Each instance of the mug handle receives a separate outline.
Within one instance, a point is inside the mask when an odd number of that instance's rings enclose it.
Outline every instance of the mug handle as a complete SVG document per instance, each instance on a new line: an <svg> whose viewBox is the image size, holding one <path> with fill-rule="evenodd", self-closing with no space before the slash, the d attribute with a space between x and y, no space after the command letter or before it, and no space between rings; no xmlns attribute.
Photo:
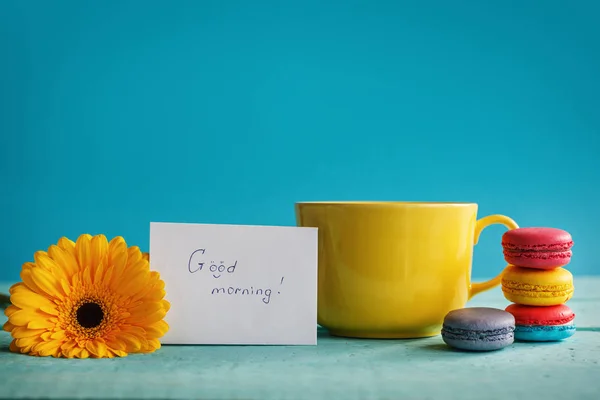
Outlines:
<svg viewBox="0 0 600 400"><path fill-rule="evenodd" d="M490 215L482 218L476 221L474 236L474 245L478 244L479 237L482 231L487 227L494 224L502 224L510 230L519 228L516 222L507 216L497 214L495 215ZM469 294L469 299L478 294L484 291L491 289L501 283L501 280L504 270L493 279L479 283L472 283Z"/></svg>

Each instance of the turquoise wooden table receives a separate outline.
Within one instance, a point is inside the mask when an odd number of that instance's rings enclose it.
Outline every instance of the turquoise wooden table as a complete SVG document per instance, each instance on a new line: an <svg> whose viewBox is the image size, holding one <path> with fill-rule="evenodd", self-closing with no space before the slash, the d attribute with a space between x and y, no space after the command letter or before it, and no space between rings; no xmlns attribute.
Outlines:
<svg viewBox="0 0 600 400"><path fill-rule="evenodd" d="M9 353L10 335L5 332L0 333L0 398L98 398L289 399L315 399L320 398L345 399L522 399L600 399L600 277L589 278L575 277L575 296L568 304L576 313L577 334L564 342L540 344L516 343L500 351L487 353L465 353L452 350L445 346L440 336L414 340L362 340L330 337L325 331L319 331L318 346L303 347L285 346L165 346L152 355L131 355L123 359L79 360L39 358ZM473 299L469 306L481 305L503 308L509 303L502 297L500 289L496 288ZM5 293L9 284L2 284L0 290Z"/></svg>

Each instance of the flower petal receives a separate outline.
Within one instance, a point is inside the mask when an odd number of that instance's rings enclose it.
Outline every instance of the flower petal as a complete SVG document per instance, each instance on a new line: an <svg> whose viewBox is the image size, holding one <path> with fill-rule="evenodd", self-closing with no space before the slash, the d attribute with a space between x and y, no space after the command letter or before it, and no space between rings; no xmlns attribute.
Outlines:
<svg viewBox="0 0 600 400"><path fill-rule="evenodd" d="M145 337L146 335L146 331L142 327L134 325L127 324L123 324L121 327L121 332L125 332L140 337Z"/></svg>
<svg viewBox="0 0 600 400"><path fill-rule="evenodd" d="M82 284L85 285L92 286L93 282L92 280L91 267L90 268L89 266L84 269L82 277Z"/></svg>
<svg viewBox="0 0 600 400"><path fill-rule="evenodd" d="M147 337L152 338L159 338L163 336L168 332L169 328L168 324L163 320L162 320L148 326L144 326L145 332L146 330Z"/></svg>
<svg viewBox="0 0 600 400"><path fill-rule="evenodd" d="M16 312L9 317L9 321L16 326L27 326L30 322L35 321L48 319L50 316L42 312L29 309L24 310L20 310Z"/></svg>
<svg viewBox="0 0 600 400"><path fill-rule="evenodd" d="M122 236L115 236L109 243L109 255L119 253L123 251L127 251L127 246L126 242Z"/></svg>
<svg viewBox="0 0 600 400"><path fill-rule="evenodd" d="M93 273L97 272L97 267L105 262L105 258L109 247L107 239L104 235L100 234L93 237L90 242L90 264ZM95 283L100 282L103 277L93 274L92 278Z"/></svg>
<svg viewBox="0 0 600 400"><path fill-rule="evenodd" d="M10 321L6 321L3 325L3 330L7 332L10 332L14 330L16 326L11 323Z"/></svg>
<svg viewBox="0 0 600 400"><path fill-rule="evenodd" d="M100 341L96 340L91 340L86 343L86 348L90 353L90 354L95 356L99 358L102 358L106 356L107 350L106 344Z"/></svg>
<svg viewBox="0 0 600 400"><path fill-rule="evenodd" d="M29 289L25 287L25 288L17 290L10 296L11 303L15 304L14 305L23 309L29 308L34 309L38 309L42 307L55 308L56 306L51 300L46 297L34 292Z"/></svg>
<svg viewBox="0 0 600 400"><path fill-rule="evenodd" d="M164 282L160 279L160 275L154 271L151 271L147 282L144 289L139 292L131 297L134 302L140 299L144 299L144 301L160 300L165 295L160 296L161 292L164 293Z"/></svg>
<svg viewBox="0 0 600 400"><path fill-rule="evenodd" d="M46 356L55 355L59 352L62 341L54 340L55 341L51 341L40 343L33 347L33 350L39 353L40 356Z"/></svg>
<svg viewBox="0 0 600 400"><path fill-rule="evenodd" d="M50 321L52 320L39 318L37 319L32 320L27 324L27 328L32 329L50 329L55 327L57 323Z"/></svg>
<svg viewBox="0 0 600 400"><path fill-rule="evenodd" d="M55 305L47 306L44 305L39 308L39 309L44 312L50 315L57 316L59 316L59 313Z"/></svg>
<svg viewBox="0 0 600 400"><path fill-rule="evenodd" d="M4 314L8 317L9 317L18 311L22 310L14 305L10 305L4 310Z"/></svg>
<svg viewBox="0 0 600 400"><path fill-rule="evenodd" d="M114 255L114 256L110 262L112 266L111 278L109 282L109 285L112 290L115 290L119 285L122 282L121 279L127 266L128 256L126 250Z"/></svg>
<svg viewBox="0 0 600 400"><path fill-rule="evenodd" d="M57 265L58 265L63 269L68 281L75 274L79 271L79 266L75 257L73 253L62 248L54 245L49 247L49 254Z"/></svg>
<svg viewBox="0 0 600 400"><path fill-rule="evenodd" d="M127 353L131 353L139 351L143 346L143 342L142 338L124 332L118 333L118 340L125 344Z"/></svg>
<svg viewBox="0 0 600 400"><path fill-rule="evenodd" d="M76 340L71 339L71 340L65 342L61 345L61 349L64 351L66 351L76 347L77 343ZM57 337L56 339L58 339Z"/></svg>
<svg viewBox="0 0 600 400"><path fill-rule="evenodd" d="M145 353L150 353L155 351L161 348L161 344L159 340L155 338L148 340L148 343L145 349L144 350Z"/></svg>
<svg viewBox="0 0 600 400"><path fill-rule="evenodd" d="M111 275L111 280L106 281L113 290L119 283L122 275L127 265L128 255L128 251L126 243L122 237L119 236L112 239L109 244L108 267L112 270Z"/></svg>
<svg viewBox="0 0 600 400"><path fill-rule="evenodd" d="M28 352L32 349L31 348L42 342L41 338L38 336L31 336L33 337L20 338L16 339L16 345L20 348L22 352Z"/></svg>
<svg viewBox="0 0 600 400"><path fill-rule="evenodd" d="M56 266L54 262L50 257L47 252L43 251L39 250L41 251L36 251L34 254L34 261L37 267L40 267L45 269L48 271L52 271L54 270Z"/></svg>
<svg viewBox="0 0 600 400"><path fill-rule="evenodd" d="M10 342L9 349L10 351L15 353L19 353L20 351L16 343L16 339L14 339Z"/></svg>
<svg viewBox="0 0 600 400"><path fill-rule="evenodd" d="M102 280L104 284L109 285L112 279L114 268L108 264L103 266L104 269L103 276Z"/></svg>
<svg viewBox="0 0 600 400"><path fill-rule="evenodd" d="M146 314L137 316L133 316L128 318L128 322L134 324L148 325L152 324L161 320L165 317L167 312L162 308L150 314Z"/></svg>
<svg viewBox="0 0 600 400"><path fill-rule="evenodd" d="M63 340L63 342L66 338L66 332L63 330L59 330L57 331L52 333L51 338L57 340Z"/></svg>
<svg viewBox="0 0 600 400"><path fill-rule="evenodd" d="M132 246L127 249L128 254L127 269L131 266L143 259L142 254L138 246Z"/></svg>
<svg viewBox="0 0 600 400"><path fill-rule="evenodd" d="M75 248L76 244L71 240L65 237L63 237L59 239L58 243L58 247L72 254L73 256L75 253Z"/></svg>
<svg viewBox="0 0 600 400"><path fill-rule="evenodd" d="M38 293L42 293L42 291L37 285L34 281L32 276L34 268L35 268L35 264L27 262L23 264L20 276L25 285L33 291Z"/></svg>
<svg viewBox="0 0 600 400"><path fill-rule="evenodd" d="M75 255L77 259L80 269L84 269L91 264L91 251L90 247L91 235L87 234L81 234L77 240L75 248Z"/></svg>
<svg viewBox="0 0 600 400"><path fill-rule="evenodd" d="M34 259L37 266L45 269L53 275L59 279L66 278L68 277L64 269L59 265L51 258L49 254L43 251L38 251L34 253Z"/></svg>
<svg viewBox="0 0 600 400"><path fill-rule="evenodd" d="M147 302L137 306L129 309L130 317L132 319L141 319L163 309L161 302Z"/></svg>
<svg viewBox="0 0 600 400"><path fill-rule="evenodd" d="M22 288L27 288L27 284L26 286L25 283L21 282L20 282L13 284L9 289L9 294L11 294L11 295L17 291L24 289Z"/></svg>
<svg viewBox="0 0 600 400"><path fill-rule="evenodd" d="M129 354L126 352L121 350L111 349L110 351L116 355L117 356L121 357L125 357Z"/></svg>
<svg viewBox="0 0 600 400"><path fill-rule="evenodd" d="M81 285L80 278L81 273L78 274L74 275L72 278L72 284L73 288L77 288Z"/></svg>
<svg viewBox="0 0 600 400"><path fill-rule="evenodd" d="M80 359L85 359L89 357L90 355L88 351L84 348L83 347L77 357L82 358Z"/></svg>
<svg viewBox="0 0 600 400"><path fill-rule="evenodd" d="M12 286L9 290L10 295L16 294L19 293L26 293L24 294L33 293L37 293L30 289L28 286L21 282L20 284L16 284Z"/></svg>
<svg viewBox="0 0 600 400"><path fill-rule="evenodd" d="M165 296L167 292L163 289L154 289L152 290L151 290L143 297L144 301L158 301L162 300Z"/></svg>
<svg viewBox="0 0 600 400"><path fill-rule="evenodd" d="M126 344L122 341L114 337L106 337L105 339L107 346L111 351L118 350L126 350Z"/></svg>
<svg viewBox="0 0 600 400"><path fill-rule="evenodd" d="M40 336L48 330L44 329L30 329L26 327L15 327L11 333L12 337L17 339L22 338L32 337L36 336Z"/></svg>
<svg viewBox="0 0 600 400"><path fill-rule="evenodd" d="M134 275L127 273L123 276L121 284L115 289L115 292L124 296L130 297L136 294L145 289L148 281L149 274L142 270L143 271L138 271L138 273Z"/></svg>
<svg viewBox="0 0 600 400"><path fill-rule="evenodd" d="M109 242L108 257L109 261L109 265L114 265L115 258L120 258L124 254L125 260L127 257L128 251L127 245L125 241L122 237L115 237Z"/></svg>
<svg viewBox="0 0 600 400"><path fill-rule="evenodd" d="M105 266L106 258L105 261L98 264L95 270L92 270L92 278L93 280L96 284L104 282Z"/></svg>
<svg viewBox="0 0 600 400"><path fill-rule="evenodd" d="M61 287L60 282L53 274L46 270L42 268L35 268L31 270L32 274L32 278L35 283L43 292L52 297L55 297L60 299L64 298L64 294Z"/></svg>
<svg viewBox="0 0 600 400"><path fill-rule="evenodd" d="M164 299L163 298L162 303L166 313L170 310L170 302Z"/></svg>
<svg viewBox="0 0 600 400"><path fill-rule="evenodd" d="M71 287L66 279L61 279L60 282L61 287L64 293L68 296L71 292ZM72 276L77 276L75 275L74 275Z"/></svg>
<svg viewBox="0 0 600 400"><path fill-rule="evenodd" d="M76 346L71 348L66 349L62 348L62 353L68 358L78 358L83 349L80 347Z"/></svg>

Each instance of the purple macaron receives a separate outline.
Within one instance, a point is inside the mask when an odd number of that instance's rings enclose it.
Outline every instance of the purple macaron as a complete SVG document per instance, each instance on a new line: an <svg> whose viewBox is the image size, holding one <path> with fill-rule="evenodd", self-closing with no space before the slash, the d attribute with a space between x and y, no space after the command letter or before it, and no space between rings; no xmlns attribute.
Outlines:
<svg viewBox="0 0 600 400"><path fill-rule="evenodd" d="M446 344L457 349L475 351L489 351L501 349L513 343L514 341L515 319L513 315L507 311L494 308L480 307L467 308L457 309L449 312L444 319L442 331L442 338Z"/></svg>

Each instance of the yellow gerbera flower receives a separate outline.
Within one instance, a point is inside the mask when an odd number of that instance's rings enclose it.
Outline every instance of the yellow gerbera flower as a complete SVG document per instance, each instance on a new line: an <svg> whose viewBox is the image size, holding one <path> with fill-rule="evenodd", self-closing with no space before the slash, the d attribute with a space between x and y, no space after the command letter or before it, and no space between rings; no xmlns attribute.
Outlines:
<svg viewBox="0 0 600 400"><path fill-rule="evenodd" d="M76 243L64 237L46 251L39 251L34 254L34 262L27 262L22 266L21 281L10 288L10 299L12 304L4 310L8 320L2 327L14 337L9 347L11 351L38 356L48 356L74 358L125 356L129 353L150 353L161 347L159 340L168 330L168 325L163 319L171 306L165 299L164 283L158 273L149 269L149 257L136 246L128 247L123 237L116 237L109 242L104 235L92 236L86 233L77 239Z"/></svg>

